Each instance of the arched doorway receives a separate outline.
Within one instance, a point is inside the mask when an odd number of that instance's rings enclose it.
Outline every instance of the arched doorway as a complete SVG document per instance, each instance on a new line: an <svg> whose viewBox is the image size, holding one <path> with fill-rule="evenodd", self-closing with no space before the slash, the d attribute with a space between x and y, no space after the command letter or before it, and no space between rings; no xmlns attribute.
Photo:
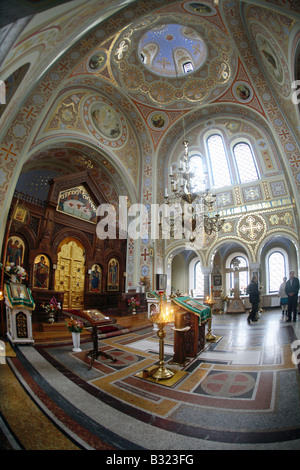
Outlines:
<svg viewBox="0 0 300 470"><path fill-rule="evenodd" d="M80 241L72 237L68 237L61 242L57 251L57 267L55 275L55 291L64 291L64 308L72 309L77 308L83 308L84 304L84 292L85 270L85 253L84 248Z"/></svg>

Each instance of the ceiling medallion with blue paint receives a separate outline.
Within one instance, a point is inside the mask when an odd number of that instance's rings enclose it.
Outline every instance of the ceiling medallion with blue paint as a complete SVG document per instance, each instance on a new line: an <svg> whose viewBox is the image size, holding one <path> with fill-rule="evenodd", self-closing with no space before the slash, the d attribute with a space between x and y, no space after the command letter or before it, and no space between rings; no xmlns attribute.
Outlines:
<svg viewBox="0 0 300 470"><path fill-rule="evenodd" d="M141 38L139 42L138 49L139 58L146 68L158 75L173 78L184 76L185 74L199 70L205 62L207 55L207 48L205 43L200 34L190 27L177 24L164 24L147 31Z"/></svg>

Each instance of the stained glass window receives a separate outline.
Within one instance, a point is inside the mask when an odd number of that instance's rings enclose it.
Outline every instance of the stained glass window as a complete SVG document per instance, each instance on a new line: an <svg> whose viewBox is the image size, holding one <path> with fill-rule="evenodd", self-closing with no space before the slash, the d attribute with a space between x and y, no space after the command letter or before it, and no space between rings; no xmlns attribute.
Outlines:
<svg viewBox="0 0 300 470"><path fill-rule="evenodd" d="M244 142L242 142L235 145L233 150L237 169L239 181L241 183L257 180L259 177L253 154L250 145Z"/></svg>

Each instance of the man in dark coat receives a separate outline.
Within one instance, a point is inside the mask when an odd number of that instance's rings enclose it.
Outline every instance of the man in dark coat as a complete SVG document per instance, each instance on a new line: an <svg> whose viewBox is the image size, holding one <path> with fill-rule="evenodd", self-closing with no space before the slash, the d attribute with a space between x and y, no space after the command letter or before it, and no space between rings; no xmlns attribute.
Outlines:
<svg viewBox="0 0 300 470"><path fill-rule="evenodd" d="M294 271L290 271L289 275L290 275L289 279L286 283L285 291L288 297L288 317L287 321L291 321L292 311L293 313L293 321L296 321L297 309L298 298L299 284L299 280L295 275Z"/></svg>
<svg viewBox="0 0 300 470"><path fill-rule="evenodd" d="M256 275L254 275L251 280L250 284L248 285L247 292L249 295L249 300L252 306L250 313L247 319L247 320L250 325L254 321L256 321L256 318L255 318L259 308L259 296L258 279Z"/></svg>

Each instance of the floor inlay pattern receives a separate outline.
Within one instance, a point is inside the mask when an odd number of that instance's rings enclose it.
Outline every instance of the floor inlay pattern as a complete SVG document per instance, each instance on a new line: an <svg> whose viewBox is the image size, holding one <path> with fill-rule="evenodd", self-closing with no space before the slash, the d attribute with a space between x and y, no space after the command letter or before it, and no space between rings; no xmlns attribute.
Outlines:
<svg viewBox="0 0 300 470"><path fill-rule="evenodd" d="M161 382L153 382L137 377L138 373L158 363L158 341L156 333L150 328L125 335L100 339L99 348L117 358L116 363L99 355L90 369L90 360L86 354L91 348L91 343L81 344L82 352L73 353L71 345L55 346L15 346L16 357L7 358L7 364L3 366L6 374L10 378L4 386L8 389L10 381L20 395L26 392L28 404L28 421L32 412L37 420L44 419L64 437L59 439L53 438L53 447L60 441L59 448L130 449L229 449L233 448L298 449L300 440L300 376L298 368L292 361L292 342L299 337L300 321L290 324L282 323L280 313L274 310L264 314L257 324L248 326L245 315L225 315L213 317L213 333L222 337L217 343L207 343L205 350L187 363L184 369L187 374L172 386L166 386ZM14 417L10 416L9 400L0 404L0 418L14 436ZM172 329L168 328L165 347L165 359L168 368L180 367L172 365L173 349ZM14 446L29 447L22 437L16 436ZM37 442L36 446L47 448L47 444Z"/></svg>

